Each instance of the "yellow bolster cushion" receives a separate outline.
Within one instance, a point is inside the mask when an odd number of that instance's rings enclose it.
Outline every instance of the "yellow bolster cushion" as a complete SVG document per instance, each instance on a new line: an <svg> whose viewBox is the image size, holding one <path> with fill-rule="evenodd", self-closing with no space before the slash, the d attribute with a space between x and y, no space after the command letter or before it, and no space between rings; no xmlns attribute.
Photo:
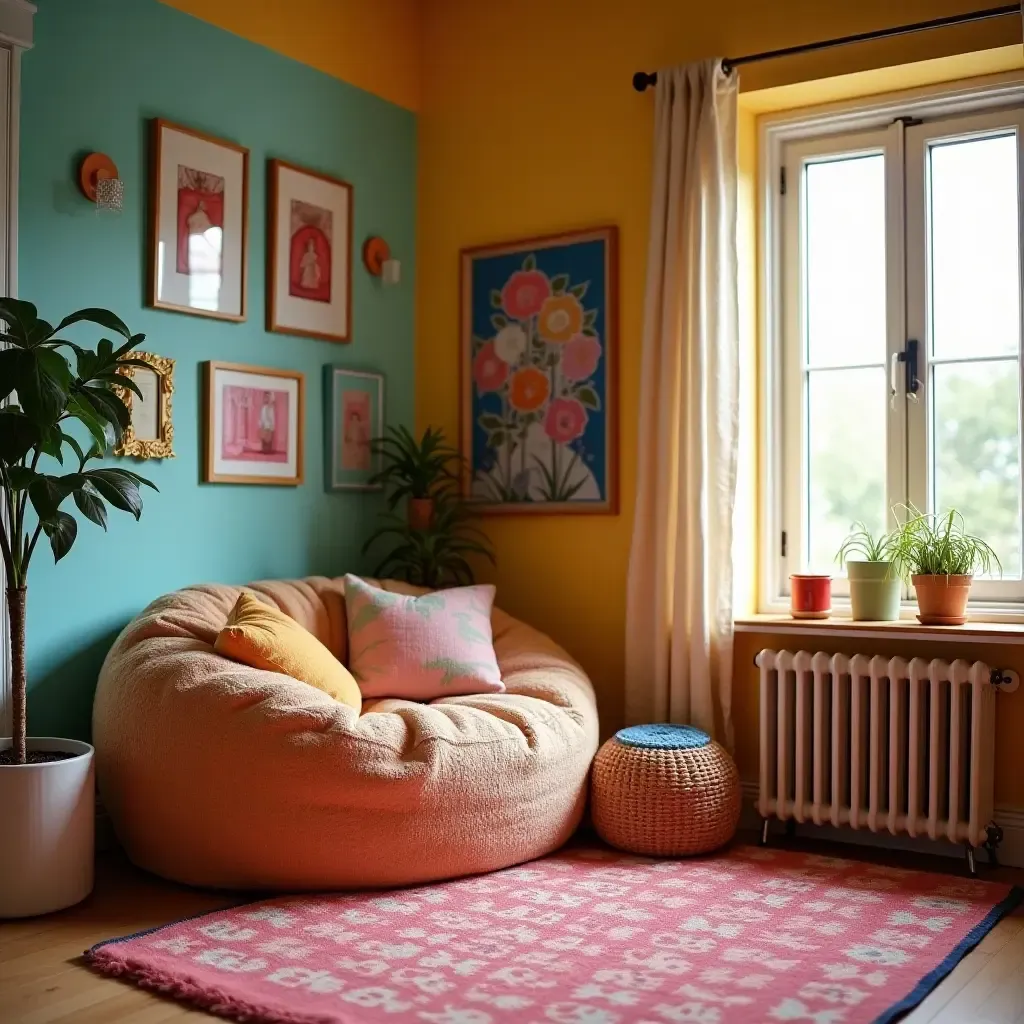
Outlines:
<svg viewBox="0 0 1024 1024"><path fill-rule="evenodd" d="M361 694L357 683L345 666L312 634L287 614L243 591L230 614L226 625L219 633L213 649L224 656L258 669L280 672L317 688L359 712L361 708Z"/></svg>

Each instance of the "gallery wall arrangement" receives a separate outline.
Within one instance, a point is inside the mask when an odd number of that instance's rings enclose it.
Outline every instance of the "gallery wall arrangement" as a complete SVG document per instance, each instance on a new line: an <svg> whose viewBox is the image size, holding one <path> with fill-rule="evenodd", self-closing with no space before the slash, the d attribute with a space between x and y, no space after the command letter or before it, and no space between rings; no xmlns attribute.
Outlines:
<svg viewBox="0 0 1024 1024"><path fill-rule="evenodd" d="M137 469L156 483L161 493L139 524L109 523L124 571L114 587L94 585L105 577L99 545L77 545L59 568L40 562L29 607L29 709L38 732L88 738L94 683L103 658L121 627L159 594L202 581L233 583L369 570L361 545L373 529L384 497L359 489L368 478L365 436L384 422L412 426L416 187L416 129L414 113L153 0L50 0L36 18L36 46L23 57L21 150L19 291L39 304L40 314L94 305L117 309L134 332L144 333L152 372L135 367L132 427L114 464ZM119 184L120 208L101 208L79 181L86 156L95 152ZM402 265L401 283L386 283L355 258L370 237L383 238ZM345 384L334 407L321 384L330 367L372 376ZM330 427L347 407L348 431L332 449ZM181 74L184 67L218 68L216 90L204 78ZM280 278L272 319L270 285L276 267ZM117 76L96 76L96 66L118 67ZM273 207L282 213L279 225L267 220ZM120 27L115 35L101 29L113 19Z"/></svg>

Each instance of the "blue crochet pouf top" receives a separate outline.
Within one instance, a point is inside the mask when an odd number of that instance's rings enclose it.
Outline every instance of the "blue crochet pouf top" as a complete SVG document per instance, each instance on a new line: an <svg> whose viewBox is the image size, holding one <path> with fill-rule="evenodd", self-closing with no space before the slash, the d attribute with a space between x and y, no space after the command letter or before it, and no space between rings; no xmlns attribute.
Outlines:
<svg viewBox="0 0 1024 1024"><path fill-rule="evenodd" d="M636 748L671 750L682 749L697 749L707 745L712 741L707 733L693 726L668 724L647 724L624 728L615 734L615 739L623 745Z"/></svg>

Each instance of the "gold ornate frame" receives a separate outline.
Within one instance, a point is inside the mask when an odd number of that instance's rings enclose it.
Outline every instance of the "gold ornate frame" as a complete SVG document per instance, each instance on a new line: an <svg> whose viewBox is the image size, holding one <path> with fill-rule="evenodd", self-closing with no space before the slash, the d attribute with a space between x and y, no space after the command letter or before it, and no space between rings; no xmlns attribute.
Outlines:
<svg viewBox="0 0 1024 1024"><path fill-rule="evenodd" d="M143 459L158 458L174 458L173 446L172 397L174 389L173 379L175 360L144 352L132 352L131 357L144 361L152 367L159 380L158 440L137 440L132 424L125 430L122 440L113 450L116 456L129 456ZM131 412L134 394L128 389L115 385L116 390ZM133 367L120 368L118 372L133 377Z"/></svg>

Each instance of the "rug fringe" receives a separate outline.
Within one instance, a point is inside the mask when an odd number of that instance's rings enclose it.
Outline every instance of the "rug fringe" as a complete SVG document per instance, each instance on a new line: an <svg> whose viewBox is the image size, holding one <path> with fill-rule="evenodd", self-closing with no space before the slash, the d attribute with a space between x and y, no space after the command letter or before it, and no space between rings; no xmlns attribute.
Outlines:
<svg viewBox="0 0 1024 1024"><path fill-rule="evenodd" d="M186 978L179 978L128 958L119 956L112 950L94 947L84 954L85 963L99 974L133 983L141 988L171 997L183 1003L246 1024L337 1024L339 1019L336 1015L328 1016L294 1013L284 1009L275 1009L241 999L205 984L201 986Z"/></svg>

